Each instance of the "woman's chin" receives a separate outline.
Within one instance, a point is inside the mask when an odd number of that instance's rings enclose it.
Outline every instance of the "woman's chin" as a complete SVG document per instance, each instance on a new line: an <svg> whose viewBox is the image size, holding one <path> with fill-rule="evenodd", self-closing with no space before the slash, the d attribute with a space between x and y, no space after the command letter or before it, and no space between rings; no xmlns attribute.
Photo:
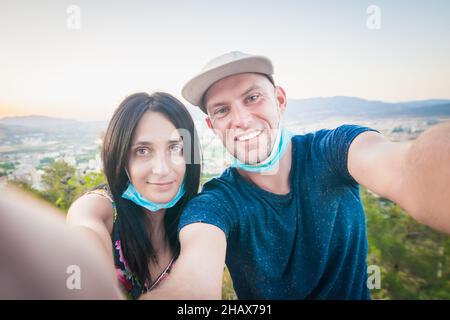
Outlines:
<svg viewBox="0 0 450 320"><path fill-rule="evenodd" d="M147 197L144 195L147 199L155 203L160 204L168 203L169 202L175 197L176 193L177 192L173 192L167 193L169 192L164 192L164 194L159 194L162 192L157 192L155 191L151 193L151 196Z"/></svg>

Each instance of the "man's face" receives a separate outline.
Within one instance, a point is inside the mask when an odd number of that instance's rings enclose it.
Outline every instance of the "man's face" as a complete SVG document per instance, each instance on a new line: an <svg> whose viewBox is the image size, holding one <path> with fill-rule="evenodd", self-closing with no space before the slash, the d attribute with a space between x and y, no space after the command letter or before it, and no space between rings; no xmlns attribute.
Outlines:
<svg viewBox="0 0 450 320"><path fill-rule="evenodd" d="M276 87L263 75L252 73L242 73L225 78L217 82L209 88L204 97L204 103L208 114L207 123L221 139L224 145L231 154L242 162L250 164L256 164L266 159L270 154L280 122L280 117L286 106L286 98L282 87Z"/></svg>

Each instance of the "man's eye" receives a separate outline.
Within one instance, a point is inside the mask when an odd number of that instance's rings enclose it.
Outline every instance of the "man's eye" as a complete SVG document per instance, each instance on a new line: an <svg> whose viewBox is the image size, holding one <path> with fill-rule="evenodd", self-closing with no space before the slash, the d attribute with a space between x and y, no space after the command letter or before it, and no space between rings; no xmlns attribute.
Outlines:
<svg viewBox="0 0 450 320"><path fill-rule="evenodd" d="M260 96L259 94L254 94L252 95L251 95L246 99L250 102L254 102L258 100Z"/></svg>
<svg viewBox="0 0 450 320"><path fill-rule="evenodd" d="M227 113L228 109L227 107L219 107L221 108L217 108L214 112L213 114L216 116L221 116Z"/></svg>

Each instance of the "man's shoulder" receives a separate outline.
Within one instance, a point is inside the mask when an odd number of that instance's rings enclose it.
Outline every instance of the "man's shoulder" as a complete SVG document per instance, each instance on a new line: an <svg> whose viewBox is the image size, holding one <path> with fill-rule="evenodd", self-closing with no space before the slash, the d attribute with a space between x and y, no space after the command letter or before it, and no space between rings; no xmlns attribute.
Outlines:
<svg viewBox="0 0 450 320"><path fill-rule="evenodd" d="M178 227L178 231L188 224L200 222L214 225L223 230L227 238L238 213L236 209L236 191L233 179L231 169L226 169L220 176L212 178L204 184L202 191L189 201L186 205L180 218L180 222Z"/></svg>
<svg viewBox="0 0 450 320"><path fill-rule="evenodd" d="M236 190L236 182L237 184L235 173L233 168L226 168L220 175L213 177L206 182L203 186L201 192L190 201L191 202L218 201L224 202L233 195Z"/></svg>
<svg viewBox="0 0 450 320"><path fill-rule="evenodd" d="M208 181L204 183L203 188L203 189L207 188L206 189L226 183L229 181L233 180L232 168L230 167L231 168L226 168L222 173L212 176L211 177Z"/></svg>
<svg viewBox="0 0 450 320"><path fill-rule="evenodd" d="M309 132L304 134L294 135L293 138L293 142L298 145L299 144L307 144L312 145L320 143L323 139L338 138L343 137L357 133L369 130L373 130L373 129L366 127L354 124L343 124L334 128L324 128Z"/></svg>

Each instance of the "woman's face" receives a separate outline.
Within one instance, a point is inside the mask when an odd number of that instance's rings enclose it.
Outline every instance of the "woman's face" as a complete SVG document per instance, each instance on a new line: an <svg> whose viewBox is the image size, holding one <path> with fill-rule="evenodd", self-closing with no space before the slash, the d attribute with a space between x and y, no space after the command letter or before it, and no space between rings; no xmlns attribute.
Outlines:
<svg viewBox="0 0 450 320"><path fill-rule="evenodd" d="M129 152L127 170L132 183L141 195L150 200L157 203L166 203L173 199L177 193L183 181L186 169L185 162L183 156L183 142L178 132L175 127L162 113L149 111L144 113L138 124L134 134Z"/></svg>

